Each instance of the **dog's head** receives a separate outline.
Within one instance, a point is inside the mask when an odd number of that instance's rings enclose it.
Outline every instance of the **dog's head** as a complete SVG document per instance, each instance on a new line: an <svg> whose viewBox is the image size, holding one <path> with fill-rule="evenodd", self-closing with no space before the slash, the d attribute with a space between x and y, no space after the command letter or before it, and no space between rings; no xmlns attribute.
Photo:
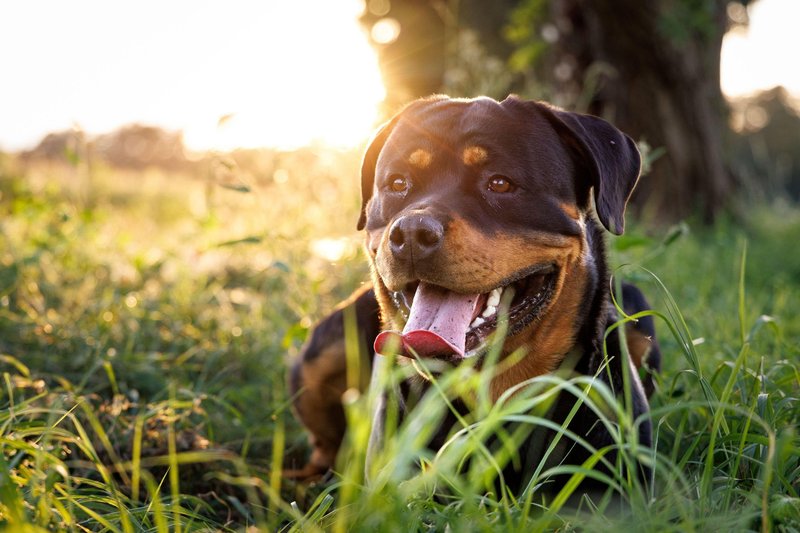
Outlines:
<svg viewBox="0 0 800 533"><path fill-rule="evenodd" d="M411 103L378 131L367 149L362 168L363 206L358 228L366 230L366 247L373 266L374 282L387 326L403 331L383 334L376 343L377 352L394 335L405 352L457 361L479 354L498 324L498 310L507 305L508 331L503 353L525 346L529 353L518 373L523 379L553 370L575 342L580 307L592 276L594 259L587 245L586 229L593 205L601 225L617 234L623 231L625 204L639 176L640 156L632 140L599 118L562 111L549 105L511 97L501 102L486 98L467 100L435 97Z"/></svg>

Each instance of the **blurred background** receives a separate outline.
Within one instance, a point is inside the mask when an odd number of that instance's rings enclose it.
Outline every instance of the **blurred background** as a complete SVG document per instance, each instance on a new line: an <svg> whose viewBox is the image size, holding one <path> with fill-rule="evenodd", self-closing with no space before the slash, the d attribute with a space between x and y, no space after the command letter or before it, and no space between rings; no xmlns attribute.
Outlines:
<svg viewBox="0 0 800 533"><path fill-rule="evenodd" d="M699 405L707 393L694 377L704 372L727 399L730 361L747 355L735 401L761 409L769 396L772 429L788 428L785 476L775 495L797 494L797 368L800 340L800 137L799 0L267 0L263 1L141 0L134 2L29 0L0 2L0 367L0 438L14 483L1 484L5 509L55 531L78 527L116 531L144 529L165 477L164 458L194 452L170 477L164 505L191 523L209 523L208 530L240 530L251 523L286 521L293 503L305 508L320 492L281 482L281 466L301 466L309 451L304 433L290 412L285 373L314 323L369 278L356 225L360 204L359 166L365 143L374 128L409 100L434 93L502 98L511 92L606 117L640 143L646 163L622 237L608 238L614 272L640 284L656 309L680 326L680 339L659 321L664 370L654 405ZM664 426L662 438L674 457L688 458L675 472L710 463L693 452L696 444ZM720 517L751 517L727 502L710 515L706 504L696 506L696 530ZM687 432L706 439L714 410L691 411ZM743 474L735 459L731 487L756 487L766 473ZM403 498L379 497L399 504L396 524L411 524ZM742 458L741 449L708 456ZM119 505L142 521L132 527ZM147 466L127 470L126 461L139 459ZM687 490L686 503L707 489ZM757 508L761 494L742 496Z"/></svg>
<svg viewBox="0 0 800 533"><path fill-rule="evenodd" d="M723 210L738 209L737 200L779 196L796 201L800 195L800 122L800 71L791 59L800 39L791 22L800 17L800 4L792 0L663 0L645 4L637 1L503 0L488 5L478 0L361 0L237 3L177 1L166 4L150 0L127 6L92 0L70 3L38 0L5 3L0 9L3 26L0 43L7 80L0 103L0 150L23 153L27 160L64 158L67 151L81 149L112 166L186 168L205 151L261 148L282 151L313 145L348 149L362 144L376 124L412 98L442 92L457 96L489 95L500 99L511 92L606 117L651 149L651 177L641 183L634 199L640 213L664 222L696 214L709 223Z"/></svg>

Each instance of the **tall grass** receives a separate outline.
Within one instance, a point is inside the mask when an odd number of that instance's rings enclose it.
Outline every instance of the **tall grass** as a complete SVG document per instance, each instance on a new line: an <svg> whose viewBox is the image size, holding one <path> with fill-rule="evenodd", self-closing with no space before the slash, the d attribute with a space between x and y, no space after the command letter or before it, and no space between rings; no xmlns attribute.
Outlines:
<svg viewBox="0 0 800 533"><path fill-rule="evenodd" d="M0 464L0 521L12 531L237 531L253 525L263 530L359 530L544 531L553 529L671 531L722 530L800 530L800 369L800 257L791 247L800 240L800 211L755 208L744 225L724 220L712 229L668 231L636 229L610 243L617 277L636 281L651 298L665 360L650 414L656 439L651 450L635 442L637 421L590 377L562 373L533 380L518 392L493 405L484 393L489 375L464 367L443 376L387 439L365 473L364 460L376 390L345 395L350 432L337 471L324 482L306 487L279 478L283 460L302 461L307 451L305 437L290 412L284 377L287 360L295 354L310 325L367 276L353 227L358 208L357 153L304 152L270 156L258 171L232 166L243 187L223 187L181 176L125 175L105 169L93 169L91 196L79 184L90 177L58 167L19 168L11 159L0 160ZM506 488L501 472L523 437L550 424L545 415L556 393L571 395L600 414L615 441L610 449L594 450L584 465L533 465L531 484L519 493ZM473 396L474 408L442 450L433 454L423 446L456 396ZM610 490L583 498L574 489L581 478L603 476ZM646 485L627 474L634 459L652 465L656 482ZM541 489L557 474L573 480L562 491L547 495ZM387 387L401 379L403 370L385 362L382 378ZM581 443L578 436L555 426L556 441ZM607 475L593 467L605 462Z"/></svg>

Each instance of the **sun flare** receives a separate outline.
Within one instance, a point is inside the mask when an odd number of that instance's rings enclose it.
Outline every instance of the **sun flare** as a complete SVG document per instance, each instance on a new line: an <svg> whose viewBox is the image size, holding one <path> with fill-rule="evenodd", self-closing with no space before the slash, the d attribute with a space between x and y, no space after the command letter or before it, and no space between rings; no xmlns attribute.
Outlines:
<svg viewBox="0 0 800 533"><path fill-rule="evenodd" d="M85 0L78 4L49 0L38 2L16 2L0 5L0 19L6 22L0 36L0 49L19 50L4 57L6 71L27 82L7 84L0 108L0 121L15 134L0 137L4 150L32 147L45 133L78 127L95 135L135 122L183 131L187 145L194 149L225 149L248 147L294 148L318 141L337 146L352 146L364 140L373 128L384 93L376 56L358 19L365 6L362 0L322 0L247 2L220 2L189 0L144 0L130 5L94 0Z"/></svg>
<svg viewBox="0 0 800 533"><path fill-rule="evenodd" d="M791 66L795 60L793 56L800 46L800 36L795 27L800 14L800 3L796 0L762 0L751 5L746 9L749 14L749 25L731 30L723 39L721 67L721 84L724 93L731 97L752 95L760 91L780 85L796 95L800 95L800 69ZM735 3L731 3L728 9L734 12L734 16L745 8Z"/></svg>
<svg viewBox="0 0 800 533"><path fill-rule="evenodd" d="M266 145L281 148L293 148L315 142L338 146L352 146L364 140L374 125L379 104L385 95L381 81L376 56L356 20L363 6L362 1L347 2L313 2L313 11L307 2L284 2L265 5L268 11L260 45L263 55L253 51L238 71L249 70L248 79L245 83L222 76L209 80L211 93L222 93L232 81L239 86L236 99L231 101L230 118L221 122L194 124L185 131L187 143L192 146L212 146L218 148Z"/></svg>

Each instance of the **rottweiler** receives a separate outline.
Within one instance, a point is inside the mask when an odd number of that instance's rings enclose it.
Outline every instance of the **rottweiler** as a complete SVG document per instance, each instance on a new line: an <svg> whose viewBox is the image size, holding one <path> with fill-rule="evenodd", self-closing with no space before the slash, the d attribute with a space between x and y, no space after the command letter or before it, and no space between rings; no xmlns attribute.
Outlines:
<svg viewBox="0 0 800 533"><path fill-rule="evenodd" d="M606 260L603 228L615 234L623 233L625 206L640 175L641 158L635 143L609 123L595 116L564 111L548 104L511 96L500 102L489 98L461 99L437 96L411 102L376 132L366 150L361 169L362 207L357 229L366 231L365 248L371 265L372 283L318 324L290 372L295 411L309 432L313 453L305 468L285 472L293 478L314 478L332 468L346 428L340 397L346 388L345 323L348 312L359 327L363 368L391 345L399 349L398 363L425 357L456 364L471 358L479 368L500 319L507 321L500 359L520 350L525 355L493 377L489 386L492 400L525 380L555 371L571 353L576 373L598 377L622 400L626 373L630 387L629 401L635 417L647 412L653 377L661 362L651 317L626 324L627 351L621 349L618 329L606 330L619 319L611 298L611 277ZM597 449L612 443L610 435L591 409L581 404L569 427ZM632 314L650 307L634 285L621 285L625 312ZM556 463L581 464L588 456L580 446L571 446L549 458ZM576 401L563 393L549 414L553 422L562 423ZM380 445L384 414L378 407L370 446ZM429 446L437 450L453 427L446 422ZM648 447L652 440L650 423L640 424L639 442ZM524 457L516 464L535 465L540 457ZM424 387L424 377L411 379ZM409 387L402 387L398 395L408 394Z"/></svg>

